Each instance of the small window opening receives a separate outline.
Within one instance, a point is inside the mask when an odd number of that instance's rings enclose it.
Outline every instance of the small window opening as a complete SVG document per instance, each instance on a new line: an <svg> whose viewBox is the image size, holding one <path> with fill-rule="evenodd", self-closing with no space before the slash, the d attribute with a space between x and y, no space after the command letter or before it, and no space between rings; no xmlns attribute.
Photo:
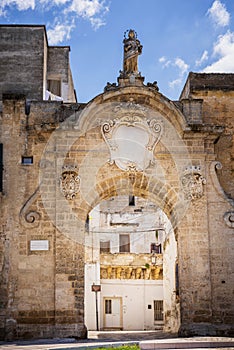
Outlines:
<svg viewBox="0 0 234 350"><path fill-rule="evenodd" d="M22 164L24 165L28 165L33 164L33 156L22 156Z"/></svg>
<svg viewBox="0 0 234 350"><path fill-rule="evenodd" d="M47 90L48 90L53 94L57 96L61 96L61 81L59 80L55 80L49 79L47 82Z"/></svg>
<svg viewBox="0 0 234 350"><path fill-rule="evenodd" d="M112 300L110 299L106 299L105 302L105 314L112 314Z"/></svg>
<svg viewBox="0 0 234 350"><path fill-rule="evenodd" d="M119 239L119 252L121 253L130 252L130 236L127 234L120 234Z"/></svg>
<svg viewBox="0 0 234 350"><path fill-rule="evenodd" d="M100 241L100 253L109 253L110 251L110 241Z"/></svg>
<svg viewBox="0 0 234 350"><path fill-rule="evenodd" d="M129 198L129 206L135 206L135 196L130 195Z"/></svg>
<svg viewBox="0 0 234 350"><path fill-rule="evenodd" d="M154 300L154 321L163 321L163 300Z"/></svg>
<svg viewBox="0 0 234 350"><path fill-rule="evenodd" d="M160 254L162 253L162 248L161 244L153 243L152 242L150 247L151 253Z"/></svg>

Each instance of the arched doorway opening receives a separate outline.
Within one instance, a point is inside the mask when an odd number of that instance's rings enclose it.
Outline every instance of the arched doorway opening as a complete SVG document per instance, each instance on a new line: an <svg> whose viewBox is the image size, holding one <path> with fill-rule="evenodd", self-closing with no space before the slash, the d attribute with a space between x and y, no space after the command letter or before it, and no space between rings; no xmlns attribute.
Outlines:
<svg viewBox="0 0 234 350"><path fill-rule="evenodd" d="M101 201L89 212L86 222L85 257L85 323L88 330L149 330L161 330L173 332L177 332L179 327L179 304L176 281L177 247L174 231L170 222L166 215L157 204L145 198L132 195L121 194ZM97 293L93 293L93 286L100 286Z"/></svg>

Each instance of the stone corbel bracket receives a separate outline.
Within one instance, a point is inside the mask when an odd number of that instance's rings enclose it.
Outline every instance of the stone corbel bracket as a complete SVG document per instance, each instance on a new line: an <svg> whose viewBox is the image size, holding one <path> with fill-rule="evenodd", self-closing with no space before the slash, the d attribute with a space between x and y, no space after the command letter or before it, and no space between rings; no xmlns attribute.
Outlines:
<svg viewBox="0 0 234 350"><path fill-rule="evenodd" d="M70 165L66 165L62 167L62 173L60 177L60 189L62 193L66 199L71 200L75 199L80 190L80 177L78 174L78 167L76 166Z"/></svg>
<svg viewBox="0 0 234 350"><path fill-rule="evenodd" d="M115 163L122 170L129 171L129 168L135 168L137 172L144 170L153 163L153 153L156 145L160 140L163 130L163 122L155 118L147 119L147 109L140 105L130 102L125 104L121 104L115 107L113 111L115 118L104 122L101 126L101 133L110 151L110 156L109 163L111 164ZM126 147L123 146L124 142L126 143Z"/></svg>
<svg viewBox="0 0 234 350"><path fill-rule="evenodd" d="M201 167L199 166L190 166L185 169L185 170L181 179L182 186L185 197L188 200L194 201L199 199L203 196L204 192L204 188L203 187L206 183L206 179L202 176Z"/></svg>
<svg viewBox="0 0 234 350"><path fill-rule="evenodd" d="M210 174L212 182L217 194L221 197L223 201L228 202L233 208L234 206L234 200L228 197L220 184L216 171L222 169L222 165L220 162L216 161L212 161L210 165ZM223 218L226 225L231 228L234 228L234 211L232 210L231 210L224 213Z"/></svg>
<svg viewBox="0 0 234 350"><path fill-rule="evenodd" d="M227 201L230 205L234 207L234 200L228 197L227 195L220 184L216 171L222 169L222 165L220 162L216 161L212 161L210 165L210 174L212 182L217 194L221 197L222 197L224 201Z"/></svg>

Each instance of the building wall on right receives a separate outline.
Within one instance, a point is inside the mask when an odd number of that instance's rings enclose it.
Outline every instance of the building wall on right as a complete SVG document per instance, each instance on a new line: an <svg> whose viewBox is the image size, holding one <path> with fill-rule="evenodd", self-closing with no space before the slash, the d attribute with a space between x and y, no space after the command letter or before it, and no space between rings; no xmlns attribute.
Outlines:
<svg viewBox="0 0 234 350"><path fill-rule="evenodd" d="M193 120L193 131L199 131L201 127L205 125L207 130L207 135L205 139L207 149L211 151L206 153L207 195L207 222L209 235L210 277L207 277L211 284L211 300L212 306L211 317L213 324L217 325L220 329L215 333L225 334L225 331L222 333L222 325L233 324L234 306L231 295L234 293L234 276L233 272L234 250L234 157L234 74L223 74L213 73L209 74L197 73L190 73L187 80L181 95L180 100L184 114L188 113ZM212 129L218 131L216 138L209 138L208 133ZM204 327L204 335L207 331L210 335L212 332ZM199 313L195 319L199 323ZM194 291L194 299L196 299L196 291ZM201 245L201 252L204 250ZM211 154L215 155L215 159Z"/></svg>
<svg viewBox="0 0 234 350"><path fill-rule="evenodd" d="M207 74L203 73L190 73L188 77L184 88L180 97L183 107L183 112L187 101L189 101L188 113L196 118L198 124L205 124L212 125L213 128L221 125L224 129L222 133L214 142L217 159L222 165L222 169L217 169L217 173L219 178L220 183L228 197L234 198L234 136L233 132L234 124L234 74L214 73ZM198 116L200 112L200 118Z"/></svg>

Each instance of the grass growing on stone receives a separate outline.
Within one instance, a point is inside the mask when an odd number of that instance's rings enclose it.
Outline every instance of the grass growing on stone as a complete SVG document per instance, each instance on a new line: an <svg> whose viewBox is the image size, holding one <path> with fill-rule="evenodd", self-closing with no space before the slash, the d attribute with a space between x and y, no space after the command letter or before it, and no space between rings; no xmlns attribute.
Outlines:
<svg viewBox="0 0 234 350"><path fill-rule="evenodd" d="M140 348L139 346L135 344L130 344L132 345L122 345L118 346L104 347L95 348L95 350L114 350L112 349L121 350L139 350Z"/></svg>

